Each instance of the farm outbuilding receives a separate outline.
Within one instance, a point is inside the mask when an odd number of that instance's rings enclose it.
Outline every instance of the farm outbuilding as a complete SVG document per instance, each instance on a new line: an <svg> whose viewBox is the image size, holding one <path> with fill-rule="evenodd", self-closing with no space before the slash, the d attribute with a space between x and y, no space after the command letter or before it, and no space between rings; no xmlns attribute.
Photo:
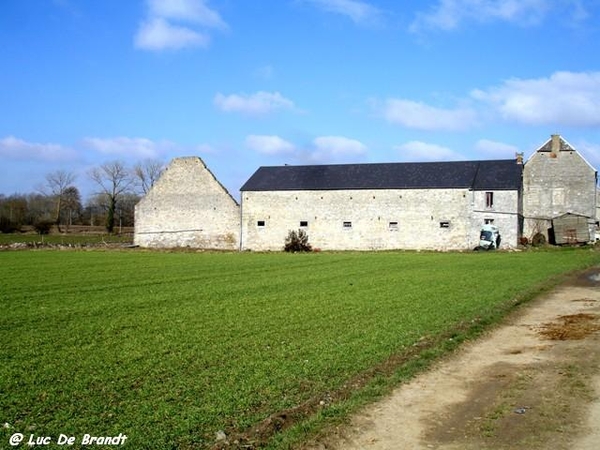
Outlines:
<svg viewBox="0 0 600 450"><path fill-rule="evenodd" d="M240 211L238 203L220 183L199 157L183 157L174 159L164 171L158 180L143 199L135 207L135 232L134 243L142 247L156 247L160 248L177 247L229 250L239 250Z"/></svg>
<svg viewBox="0 0 600 450"><path fill-rule="evenodd" d="M503 247L517 247L519 235L520 193L522 165L515 159L505 160L415 163L352 164L260 167L241 188L242 197L241 250L281 250L286 236L290 230L304 229L308 233L312 246L326 250L375 250L400 249L463 250L478 246L481 226L486 223L500 227Z"/></svg>
<svg viewBox="0 0 600 450"><path fill-rule="evenodd" d="M593 220L588 217L576 214L567 213L553 219L551 234L553 238L549 242L559 245L568 245L583 244L591 242L595 225Z"/></svg>
<svg viewBox="0 0 600 450"><path fill-rule="evenodd" d="M532 240L535 235L542 235L546 240L551 241L548 230L552 228L552 219L568 214L587 217L593 224L596 220L597 172L574 147L559 135L552 135L550 139L537 149L525 164L523 174L523 200L524 236Z"/></svg>
<svg viewBox="0 0 600 450"><path fill-rule="evenodd" d="M151 190L136 206L135 243L144 247L186 247L234 250L282 251L287 233L300 229L307 231L311 246L325 250L382 250L393 249L464 250L478 247L482 225L492 225L500 230L502 248L516 248L523 236L530 239L534 236L546 241L593 240L597 218L597 171L560 135L553 135L523 164L522 153L514 159L438 162L265 166L258 169L241 188L240 205L218 181L199 157L174 159Z"/></svg>

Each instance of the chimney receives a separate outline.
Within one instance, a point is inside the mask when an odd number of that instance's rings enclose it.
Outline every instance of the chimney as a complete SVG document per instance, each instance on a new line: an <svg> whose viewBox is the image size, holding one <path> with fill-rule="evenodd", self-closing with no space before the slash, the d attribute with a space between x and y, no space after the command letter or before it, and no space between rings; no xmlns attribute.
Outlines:
<svg viewBox="0 0 600 450"><path fill-rule="evenodd" d="M520 152L516 152L515 155L516 159L516 163L519 165L521 165L523 164L524 152L518 153Z"/></svg>
<svg viewBox="0 0 600 450"><path fill-rule="evenodd" d="M555 134L551 135L551 152L555 155L554 157L558 156L559 153L561 148L561 136L558 134Z"/></svg>

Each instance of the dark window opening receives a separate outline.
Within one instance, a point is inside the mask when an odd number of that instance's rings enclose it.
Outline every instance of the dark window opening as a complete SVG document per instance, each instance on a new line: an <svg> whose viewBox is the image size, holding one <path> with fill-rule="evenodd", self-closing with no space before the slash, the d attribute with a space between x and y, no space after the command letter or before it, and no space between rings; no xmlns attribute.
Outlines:
<svg viewBox="0 0 600 450"><path fill-rule="evenodd" d="M352 222L348 221L344 221L343 223L343 227L348 229L351 228L352 228Z"/></svg>
<svg viewBox="0 0 600 450"><path fill-rule="evenodd" d="M493 207L494 199L493 192L487 192L485 193L486 197L486 208L491 208Z"/></svg>
<svg viewBox="0 0 600 450"><path fill-rule="evenodd" d="M257 226L259 227L263 227L265 226L265 222L264 220L261 220L257 221Z"/></svg>
<svg viewBox="0 0 600 450"><path fill-rule="evenodd" d="M440 221L440 228L450 228L450 221Z"/></svg>
<svg viewBox="0 0 600 450"><path fill-rule="evenodd" d="M307 227L308 225L308 221L300 221L300 227Z"/></svg>

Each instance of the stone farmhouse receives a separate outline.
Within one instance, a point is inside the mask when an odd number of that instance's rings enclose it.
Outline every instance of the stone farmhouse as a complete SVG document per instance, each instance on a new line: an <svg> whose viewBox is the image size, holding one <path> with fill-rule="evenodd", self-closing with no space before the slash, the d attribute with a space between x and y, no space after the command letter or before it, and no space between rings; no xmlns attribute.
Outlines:
<svg viewBox="0 0 600 450"><path fill-rule="evenodd" d="M566 215L578 216L584 219L588 225L588 233L592 238L595 233L597 219L597 172L574 147L559 135L554 135L543 144L529 159L524 167L523 176L523 207L524 225L523 236L531 237L539 233L552 243L557 239L553 234L553 222Z"/></svg>
<svg viewBox="0 0 600 450"><path fill-rule="evenodd" d="M178 158L172 161L159 180L136 207L135 244L144 247L185 247L233 250L278 251L283 249L284 241L290 230L305 229L313 247L325 250L385 250L389 249L462 250L472 249L478 245L481 226L488 223L499 227L502 239L500 248L516 248L523 236L530 237L537 233L550 237L553 220L572 215L594 227L596 222L596 172L574 148L558 135L553 135L524 165L521 154L516 159L419 163L352 164L260 167L241 188L241 205L237 203L198 157Z"/></svg>

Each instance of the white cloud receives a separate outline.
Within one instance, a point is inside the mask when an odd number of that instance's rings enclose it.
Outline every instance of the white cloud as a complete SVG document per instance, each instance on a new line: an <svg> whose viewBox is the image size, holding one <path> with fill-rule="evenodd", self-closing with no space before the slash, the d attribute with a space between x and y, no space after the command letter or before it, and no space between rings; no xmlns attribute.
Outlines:
<svg viewBox="0 0 600 450"><path fill-rule="evenodd" d="M366 154L368 150L367 146L357 140L341 136L322 136L314 139L312 143L312 147L300 156L309 163L326 163L345 162L350 161L355 162L357 158Z"/></svg>
<svg viewBox="0 0 600 450"><path fill-rule="evenodd" d="M214 100L214 104L221 110L225 112L238 112L250 115L263 115L281 109L294 109L294 103L290 100L284 97L278 92L268 92L260 91L251 95L242 94L240 95L234 94L226 96L220 93L216 94Z"/></svg>
<svg viewBox="0 0 600 450"><path fill-rule="evenodd" d="M304 0L307 2L312 3L325 11L346 16L357 24L373 24L379 21L382 14L380 10L367 2L355 0Z"/></svg>
<svg viewBox="0 0 600 450"><path fill-rule="evenodd" d="M89 137L83 139L83 144L87 147L105 155L113 155L121 157L146 158L154 159L159 157L166 151L173 148L175 144L165 141L157 143L151 140L144 138L130 138L126 137L104 138Z"/></svg>
<svg viewBox="0 0 600 450"><path fill-rule="evenodd" d="M478 155L484 155L487 159L487 157L495 159L506 159L513 158L517 152L519 152L518 147L508 144L489 140L485 139L481 139L474 145Z"/></svg>
<svg viewBox="0 0 600 450"><path fill-rule="evenodd" d="M465 159L464 156L446 147L434 144L431 144L420 141L411 141L404 144L392 147L398 151L402 160L407 161L419 162L424 161L437 161L460 160Z"/></svg>
<svg viewBox="0 0 600 450"><path fill-rule="evenodd" d="M409 100L392 98L386 100L384 105L381 109L381 113L385 119L391 123L414 129L427 130L448 130L453 131L464 130L469 128L476 124L476 114L474 110L467 108L461 107L454 109L446 109L434 107L421 102L417 102Z"/></svg>
<svg viewBox="0 0 600 450"><path fill-rule="evenodd" d="M209 37L203 34L186 27L173 25L161 18L154 18L150 20L142 23L136 35L134 40L136 48L147 50L154 50L158 51L168 49L180 49L188 47L207 47L209 43Z"/></svg>
<svg viewBox="0 0 600 450"><path fill-rule="evenodd" d="M295 146L289 142L276 135L250 135L246 137L245 143L247 147L259 153L271 155L290 153L295 150Z"/></svg>
<svg viewBox="0 0 600 450"><path fill-rule="evenodd" d="M341 136L322 136L314 139L313 143L316 149L320 151L326 151L330 153L339 155L348 154L358 155L366 153L367 147L359 141Z"/></svg>
<svg viewBox="0 0 600 450"><path fill-rule="evenodd" d="M292 159L299 161L301 163L321 163L354 162L359 158L367 153L368 147L359 141L342 136L323 136L317 137L305 147L298 146L276 135L248 135L245 141L245 145L250 149L259 153L270 155L291 155Z"/></svg>
<svg viewBox="0 0 600 450"><path fill-rule="evenodd" d="M228 29L227 25L220 16L218 12L208 7L205 1L201 0L149 0L148 4L150 13L153 16L171 20L177 20L194 22L209 28L224 29Z"/></svg>
<svg viewBox="0 0 600 450"><path fill-rule="evenodd" d="M541 23L551 10L562 9L572 20L582 20L587 17L587 13L580 0L440 0L430 11L419 13L409 29L414 32L418 32L430 29L437 29L447 31L454 30L464 23L473 22L482 23L496 21L508 22L522 26L529 26Z"/></svg>
<svg viewBox="0 0 600 450"><path fill-rule="evenodd" d="M502 85L485 90L474 90L471 94L473 98L491 105L504 119L530 125L553 125L591 127L600 126L600 72L577 73L571 72L556 72L548 78L528 79L512 79L505 81Z"/></svg>
<svg viewBox="0 0 600 450"><path fill-rule="evenodd" d="M225 30L229 27L220 16L218 12L208 7L206 1L202 0L147 0L148 13L145 19L141 23L134 38L134 44L136 48L153 51L174 50L196 47L207 47L211 41L206 29L214 29ZM186 22L185 26L176 22Z"/></svg>
<svg viewBox="0 0 600 450"><path fill-rule="evenodd" d="M76 152L71 149L58 144L44 143L32 143L12 136L8 136L0 140L0 157L15 160L19 160L58 161L68 161L77 157Z"/></svg>

